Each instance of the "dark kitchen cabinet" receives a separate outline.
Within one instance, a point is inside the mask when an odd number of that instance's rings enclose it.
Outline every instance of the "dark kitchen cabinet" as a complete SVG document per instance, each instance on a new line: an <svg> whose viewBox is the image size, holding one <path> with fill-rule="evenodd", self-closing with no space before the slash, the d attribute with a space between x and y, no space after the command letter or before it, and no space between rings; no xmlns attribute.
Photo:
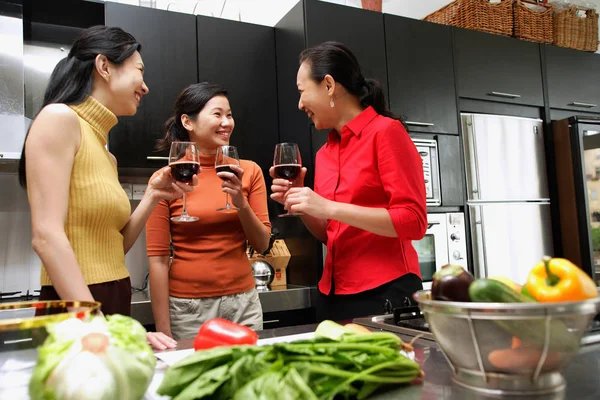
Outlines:
<svg viewBox="0 0 600 400"><path fill-rule="evenodd" d="M457 89L460 97L518 104L544 106L541 70L540 51L540 46L536 43L475 31L457 28L453 28L455 44L454 50L457 75Z"/></svg>
<svg viewBox="0 0 600 400"><path fill-rule="evenodd" d="M411 132L430 132L458 134L457 113L451 27L390 15L384 15L390 109L396 114L406 118L406 123Z"/></svg>
<svg viewBox="0 0 600 400"><path fill-rule="evenodd" d="M260 165L268 181L268 169L272 165L274 148L279 139L278 131L276 66L275 59L275 35L274 28L209 17L197 16L198 74L200 82L206 81L222 85L228 91L235 127L230 143L238 148L241 158L253 160Z"/></svg>
<svg viewBox="0 0 600 400"><path fill-rule="evenodd" d="M592 53L546 45L544 49L546 54L546 64L549 104L551 108L600 113L600 55Z"/></svg>
<svg viewBox="0 0 600 400"><path fill-rule="evenodd" d="M352 7L343 6L315 0L303 0L296 4L275 27L276 35L280 140L298 143L302 152L303 164L308 167L307 185L312 186L313 176L314 156L322 144L326 141L327 133L316 131L304 113L298 109L299 96L296 85L296 74L299 66L298 57L302 50L326 41L338 41L349 47L358 59L365 77L377 79L387 95L387 76L383 14Z"/></svg>
<svg viewBox="0 0 600 400"><path fill-rule="evenodd" d="M147 157L168 157L168 150L159 153L155 151L156 140L164 136L164 123L171 116L177 95L188 85L197 82L197 69L196 20L195 16L143 7L125 5L108 2L105 5L105 18L107 26L117 26L132 34L142 45L141 53L145 66L144 79L150 90L148 95L143 98L135 116L119 118L119 123L109 134L109 149L117 158L119 167L134 168L157 168L168 164L166 159L155 160Z"/></svg>

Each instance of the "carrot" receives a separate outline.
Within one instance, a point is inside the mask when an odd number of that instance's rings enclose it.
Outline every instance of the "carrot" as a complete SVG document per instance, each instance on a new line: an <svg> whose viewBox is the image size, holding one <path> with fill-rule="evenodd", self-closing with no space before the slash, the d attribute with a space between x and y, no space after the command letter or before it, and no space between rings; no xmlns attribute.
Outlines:
<svg viewBox="0 0 600 400"><path fill-rule="evenodd" d="M525 347L522 348L502 349L491 351L488 356L489 362L496 368L505 372L511 372L530 371L534 370L537 366L542 354L540 349ZM546 359L542 368L542 371L552 370L559 366L562 360L559 352L548 352Z"/></svg>

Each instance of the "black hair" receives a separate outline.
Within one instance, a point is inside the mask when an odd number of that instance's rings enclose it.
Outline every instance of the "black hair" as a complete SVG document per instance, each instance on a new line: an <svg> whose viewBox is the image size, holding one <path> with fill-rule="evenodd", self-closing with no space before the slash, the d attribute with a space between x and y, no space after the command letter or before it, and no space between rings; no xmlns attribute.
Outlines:
<svg viewBox="0 0 600 400"><path fill-rule="evenodd" d="M42 108L50 104L61 103L68 105L75 105L84 102L91 94L96 57L101 53L112 63L117 65L122 63L137 51L141 51L141 46L132 35L117 27L94 26L84 30L77 36L67 57L60 60L53 70L47 87L44 96ZM19 182L22 187L26 188L26 167L25 148L29 130L28 130L23 147L18 169Z"/></svg>
<svg viewBox="0 0 600 400"><path fill-rule="evenodd" d="M402 118L395 115L388 109L384 93L378 81L374 79L369 79L364 77L357 58L349 48L338 42L328 41L306 49L301 53L299 58L300 64L307 62L311 68L311 78L319 84L327 75L331 75L335 81L343 86L348 92L357 97L363 107L372 106L378 114L398 120L402 121Z"/></svg>
<svg viewBox="0 0 600 400"><path fill-rule="evenodd" d="M228 92L222 87L218 85L205 82L188 85L177 97L174 108L174 114L165 122L165 136L157 141L156 150L163 150L168 149L173 141L190 141L189 133L182 124L181 119L182 115L188 115L191 119L195 119L197 115L213 97L221 95L228 98Z"/></svg>

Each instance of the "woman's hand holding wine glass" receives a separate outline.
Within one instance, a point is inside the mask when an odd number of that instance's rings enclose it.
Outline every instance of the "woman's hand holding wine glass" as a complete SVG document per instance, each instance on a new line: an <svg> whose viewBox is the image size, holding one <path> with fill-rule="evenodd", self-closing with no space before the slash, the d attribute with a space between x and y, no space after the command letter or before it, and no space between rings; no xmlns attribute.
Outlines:
<svg viewBox="0 0 600 400"><path fill-rule="evenodd" d="M297 144L293 143L278 143L275 148L273 167L270 168L269 172L273 180L271 188L272 192L270 197L284 206L288 190L292 187L303 187L306 168L302 167L301 155ZM294 216L303 214L296 214L288 212L289 213L278 215L281 217Z"/></svg>
<svg viewBox="0 0 600 400"><path fill-rule="evenodd" d="M222 185L223 191L226 195L226 202L225 206L217 209L218 211L229 212L233 212L238 210L247 206L247 200L243 194L242 187L242 179L244 171L240 166L239 155L235 146L222 146L217 149L217 153L215 161L215 166L217 174L223 181ZM230 195L233 205L229 203Z"/></svg>
<svg viewBox="0 0 600 400"><path fill-rule="evenodd" d="M200 156L198 148L194 142L180 142L176 141L171 144L169 159L169 165L172 178L176 180L179 184L184 184L197 182L197 175L200 171ZM181 215L172 217L171 220L175 222L193 222L199 219L193 216L189 216L187 212L185 190L183 193L183 209Z"/></svg>

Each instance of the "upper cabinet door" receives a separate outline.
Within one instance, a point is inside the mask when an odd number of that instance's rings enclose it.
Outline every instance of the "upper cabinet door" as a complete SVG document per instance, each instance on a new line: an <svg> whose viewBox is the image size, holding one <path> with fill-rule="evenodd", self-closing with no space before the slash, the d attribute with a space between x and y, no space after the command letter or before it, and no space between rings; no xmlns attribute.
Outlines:
<svg viewBox="0 0 600 400"><path fill-rule="evenodd" d="M597 54L547 45L545 47L549 103L551 108L564 109L600 113L600 56Z"/></svg>
<svg viewBox="0 0 600 400"><path fill-rule="evenodd" d="M306 43L308 47L316 45L326 41L335 41L340 42L347 46L357 57L365 77L378 80L387 95L387 79L384 26L382 13L374 12L348 6L332 4L324 1L306 0L305 16L306 38Z"/></svg>
<svg viewBox="0 0 600 400"><path fill-rule="evenodd" d="M119 167L156 168L166 165L168 160L162 159L156 160L152 157L168 157L168 150L156 153L155 148L156 140L164 136L164 123L171 115L177 95L188 85L197 82L196 27L195 16L149 8L106 2L105 7L106 26L117 26L132 34L142 46L141 54L145 65L144 79L150 91L142 100L135 116L119 118L119 122L109 135L109 149L117 158Z"/></svg>
<svg viewBox="0 0 600 400"><path fill-rule="evenodd" d="M405 117L410 131L458 134L458 129L451 27L390 15L385 15L385 28L390 107L395 114Z"/></svg>
<svg viewBox="0 0 600 400"><path fill-rule="evenodd" d="M240 158L256 161L266 173L272 164L275 144L279 142L278 131L276 66L275 55L275 33L273 28L217 18L197 16L198 64L200 82L206 81L221 85L228 91L228 96L235 124L235 128L231 137L231 144L238 147Z"/></svg>
<svg viewBox="0 0 600 400"><path fill-rule="evenodd" d="M540 50L539 44L491 34L463 29L454 28L455 40L455 61L457 70L458 92L460 97L527 105L544 106L541 71Z"/></svg>

